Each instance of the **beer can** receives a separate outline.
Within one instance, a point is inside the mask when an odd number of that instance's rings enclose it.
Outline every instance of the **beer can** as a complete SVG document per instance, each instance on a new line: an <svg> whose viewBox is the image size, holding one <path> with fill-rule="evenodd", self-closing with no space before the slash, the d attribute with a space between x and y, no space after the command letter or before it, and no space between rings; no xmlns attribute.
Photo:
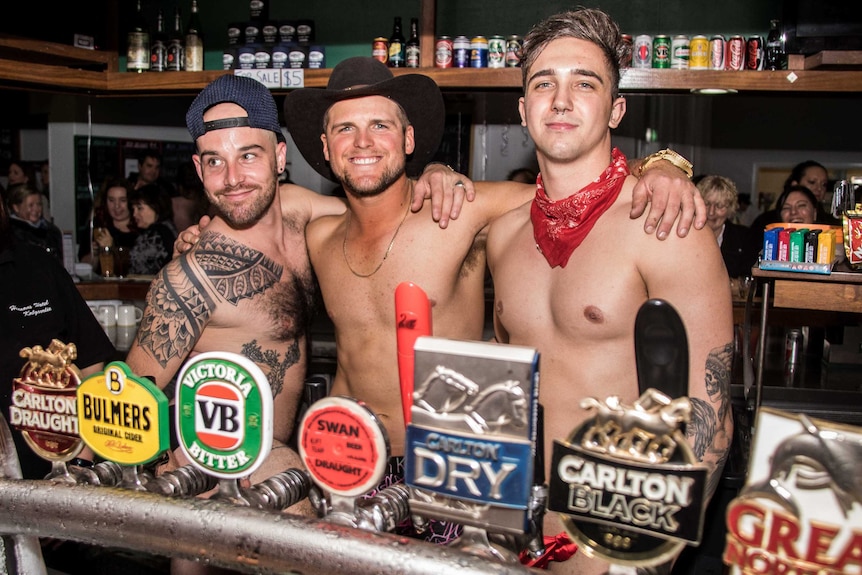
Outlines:
<svg viewBox="0 0 862 575"><path fill-rule="evenodd" d="M453 42L453 63L455 68L463 68L470 67L470 39L465 36L457 36Z"/></svg>
<svg viewBox="0 0 862 575"><path fill-rule="evenodd" d="M506 54L506 42L503 36L495 35L488 38L488 68L503 68L506 64L505 60Z"/></svg>
<svg viewBox="0 0 862 575"><path fill-rule="evenodd" d="M670 38L666 35L656 35L653 41L652 60L652 68L657 69L665 69L670 68L670 57L671 45Z"/></svg>
<svg viewBox="0 0 862 575"><path fill-rule="evenodd" d="M470 46L470 68L488 68L488 40L483 36L476 36L471 39Z"/></svg>
<svg viewBox="0 0 862 575"><path fill-rule="evenodd" d="M384 37L378 37L373 40L372 47L372 57L377 60L385 64L388 62L388 39Z"/></svg>
<svg viewBox="0 0 862 575"><path fill-rule="evenodd" d="M435 45L435 67L440 68L451 68L453 65L453 41L451 37L447 36L442 36L437 38Z"/></svg>
<svg viewBox="0 0 862 575"><path fill-rule="evenodd" d="M746 43L744 38L738 34L730 38L727 42L725 65L725 69L739 71L745 69L746 51Z"/></svg>
<svg viewBox="0 0 862 575"><path fill-rule="evenodd" d="M621 62L621 68L630 68L632 65L632 57L633 39L632 35L628 34L623 34L622 39L623 43L628 47L627 51L624 54L623 58Z"/></svg>
<svg viewBox="0 0 862 575"><path fill-rule="evenodd" d="M653 39L651 35L637 35L634 42L632 64L633 68L652 68L652 51Z"/></svg>
<svg viewBox="0 0 862 575"><path fill-rule="evenodd" d="M671 63L670 67L673 69L688 69L689 65L690 49L690 40L688 36L684 35L677 35L673 37L671 45Z"/></svg>
<svg viewBox="0 0 862 575"><path fill-rule="evenodd" d="M758 35L750 36L747 41L746 62L746 70L763 70L764 60L764 45L763 38Z"/></svg>
<svg viewBox="0 0 862 575"><path fill-rule="evenodd" d="M723 35L713 35L710 40L709 47L709 68L712 70L725 70L726 50L726 41Z"/></svg>
<svg viewBox="0 0 862 575"><path fill-rule="evenodd" d="M706 36L698 35L691 38L690 45L689 70L707 70L709 66L709 41Z"/></svg>
<svg viewBox="0 0 862 575"><path fill-rule="evenodd" d="M506 67L516 67L520 66L521 60L523 42L521 36L517 35L511 35L507 37L506 48Z"/></svg>

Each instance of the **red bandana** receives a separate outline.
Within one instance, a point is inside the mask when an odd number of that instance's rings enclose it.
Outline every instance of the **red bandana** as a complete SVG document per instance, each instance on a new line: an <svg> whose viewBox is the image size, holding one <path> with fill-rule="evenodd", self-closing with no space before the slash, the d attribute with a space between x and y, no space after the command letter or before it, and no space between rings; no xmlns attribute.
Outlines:
<svg viewBox="0 0 862 575"><path fill-rule="evenodd" d="M541 175L537 179L537 191L531 207L531 216L537 248L545 257L552 268L557 266L565 267L571 255L588 234L599 218L615 201L629 173L626 157L615 147L612 152L612 162L600 177L579 191L564 199L556 202L550 199L545 192Z"/></svg>

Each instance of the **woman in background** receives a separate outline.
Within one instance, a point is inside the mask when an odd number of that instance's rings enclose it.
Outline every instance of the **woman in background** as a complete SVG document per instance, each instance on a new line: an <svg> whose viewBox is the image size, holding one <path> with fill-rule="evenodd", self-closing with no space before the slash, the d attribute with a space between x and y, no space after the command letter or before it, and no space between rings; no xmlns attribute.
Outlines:
<svg viewBox="0 0 862 575"><path fill-rule="evenodd" d="M130 274L154 275L171 259L174 242L177 236L177 232L172 222L172 211L171 196L158 184L148 184L134 191L130 201L134 220L140 232L130 252Z"/></svg>
<svg viewBox="0 0 862 575"><path fill-rule="evenodd" d="M720 247L722 256L730 278L739 278L749 276L757 258L756 244L752 242L750 229L730 222L738 208L737 189L733 181L725 177L717 175L706 175L696 184L703 197L707 210L707 226L713 232Z"/></svg>
<svg viewBox="0 0 862 575"><path fill-rule="evenodd" d="M13 234L17 241L28 243L39 247L63 261L62 242L62 232L58 227L44 218L43 213L42 195L39 191L26 185L16 185L8 191L9 199L8 204L10 211L9 223Z"/></svg>
<svg viewBox="0 0 862 575"><path fill-rule="evenodd" d="M131 249L134 244L138 234L138 230L131 215L128 199L133 190L132 184L124 178L108 178L103 183L95 202L92 233L93 244L86 240L90 235L91 229L82 230L79 253L79 261L93 262L92 250L104 246L120 246ZM85 249L90 244L90 250Z"/></svg>

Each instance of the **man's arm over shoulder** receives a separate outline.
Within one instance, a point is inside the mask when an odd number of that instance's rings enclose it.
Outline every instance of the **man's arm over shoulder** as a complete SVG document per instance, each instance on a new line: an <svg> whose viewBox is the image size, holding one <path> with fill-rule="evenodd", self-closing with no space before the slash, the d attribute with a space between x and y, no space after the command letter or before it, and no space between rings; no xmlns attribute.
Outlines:
<svg viewBox="0 0 862 575"><path fill-rule="evenodd" d="M204 284L206 280L191 264L194 250L175 258L162 269L151 284L147 296L147 305L134 343L128 352L127 363L137 375L152 376L159 387L164 388L171 380L194 347L214 310L215 304Z"/></svg>
<svg viewBox="0 0 862 575"><path fill-rule="evenodd" d="M312 221L323 216L344 214L347 206L342 199L317 193L301 186L294 184L280 184L279 189L279 196L283 214L299 214L305 223Z"/></svg>
<svg viewBox="0 0 862 575"><path fill-rule="evenodd" d="M663 242L654 239L646 240L649 245L641 256L639 265L650 297L666 300L680 313L688 335L690 372L689 393L692 403L692 416L687 428L687 435L697 458L708 466L711 473L707 493L711 496L717 485L729 450L733 429L730 399L730 381L733 353L733 331L732 308L729 280L714 236L707 230L694 230L684 239L671 236Z"/></svg>

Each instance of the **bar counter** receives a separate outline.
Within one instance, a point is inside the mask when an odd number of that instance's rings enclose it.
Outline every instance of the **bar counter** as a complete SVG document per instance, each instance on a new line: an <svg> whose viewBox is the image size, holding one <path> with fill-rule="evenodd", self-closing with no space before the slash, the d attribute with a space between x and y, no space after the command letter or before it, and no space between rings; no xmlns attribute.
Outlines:
<svg viewBox="0 0 862 575"><path fill-rule="evenodd" d="M145 300L153 276L139 276L126 279L106 279L98 278L83 280L75 285L84 300Z"/></svg>

